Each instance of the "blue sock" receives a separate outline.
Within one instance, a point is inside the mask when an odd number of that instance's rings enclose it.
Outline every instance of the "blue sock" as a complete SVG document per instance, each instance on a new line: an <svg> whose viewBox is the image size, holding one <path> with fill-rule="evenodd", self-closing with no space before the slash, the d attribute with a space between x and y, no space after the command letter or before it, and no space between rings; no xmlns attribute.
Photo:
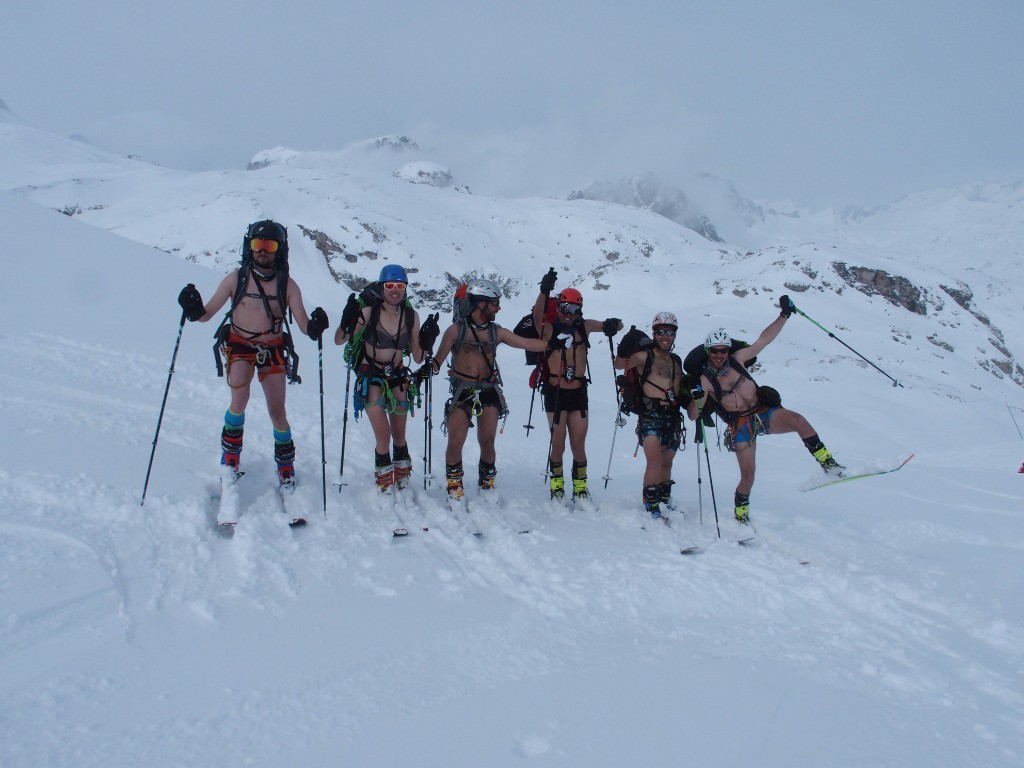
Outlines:
<svg viewBox="0 0 1024 768"><path fill-rule="evenodd" d="M224 420L227 427L236 429L243 426L245 421L245 416L244 412L240 414L236 414L229 409L225 413Z"/></svg>
<svg viewBox="0 0 1024 768"><path fill-rule="evenodd" d="M283 430L273 429L275 442L279 444L288 442L292 440L292 436L290 427Z"/></svg>

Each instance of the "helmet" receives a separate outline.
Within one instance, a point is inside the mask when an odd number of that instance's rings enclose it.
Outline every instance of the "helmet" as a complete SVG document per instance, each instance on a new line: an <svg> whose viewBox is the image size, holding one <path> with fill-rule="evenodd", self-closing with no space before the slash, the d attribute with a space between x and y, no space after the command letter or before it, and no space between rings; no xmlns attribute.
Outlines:
<svg viewBox="0 0 1024 768"><path fill-rule="evenodd" d="M278 264L287 260L288 250L287 230L283 225L271 220L261 220L248 225L243 245L243 259L252 257L251 240L255 238L273 240L279 244L276 259Z"/></svg>
<svg viewBox="0 0 1024 768"><path fill-rule="evenodd" d="M502 295L500 288L494 282L484 279L474 279L468 283L466 291L468 299L473 303L489 299L500 299Z"/></svg>
<svg viewBox="0 0 1024 768"><path fill-rule="evenodd" d="M725 329L720 328L709 333L706 338L704 344L705 350L718 346L732 347L732 340L729 334Z"/></svg>
<svg viewBox="0 0 1024 768"><path fill-rule="evenodd" d="M383 267L378 278L379 282L400 282L408 284L408 277L406 271L401 265L390 264Z"/></svg>
<svg viewBox="0 0 1024 768"><path fill-rule="evenodd" d="M579 290L572 288L565 288L558 296L558 302L563 303L570 303L582 305L583 301L583 297Z"/></svg>
<svg viewBox="0 0 1024 768"><path fill-rule="evenodd" d="M652 328L665 325L671 326L678 329L678 322L676 316L670 312L658 312L655 316L652 322Z"/></svg>

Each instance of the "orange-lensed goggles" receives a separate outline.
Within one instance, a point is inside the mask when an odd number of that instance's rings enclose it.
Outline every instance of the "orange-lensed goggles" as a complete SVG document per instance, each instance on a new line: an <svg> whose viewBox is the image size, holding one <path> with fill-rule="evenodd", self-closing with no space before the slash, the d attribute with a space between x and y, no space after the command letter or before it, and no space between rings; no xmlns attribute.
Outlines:
<svg viewBox="0 0 1024 768"><path fill-rule="evenodd" d="M276 253L279 247L279 243L275 240L254 238L250 240L250 246L253 252L259 251L263 251L271 254Z"/></svg>
<svg viewBox="0 0 1024 768"><path fill-rule="evenodd" d="M396 290L394 289L403 290L406 288L406 283L398 281L388 281L383 283L383 287L388 290Z"/></svg>

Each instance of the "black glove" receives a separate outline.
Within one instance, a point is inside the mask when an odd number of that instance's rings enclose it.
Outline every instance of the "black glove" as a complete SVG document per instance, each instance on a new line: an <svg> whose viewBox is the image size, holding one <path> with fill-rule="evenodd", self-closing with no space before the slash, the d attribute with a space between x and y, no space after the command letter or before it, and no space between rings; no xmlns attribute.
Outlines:
<svg viewBox="0 0 1024 768"><path fill-rule="evenodd" d="M184 311L186 318L190 321L194 322L199 320L205 313L205 307L200 294L194 284L190 283L181 291L178 298L178 302Z"/></svg>
<svg viewBox="0 0 1024 768"><path fill-rule="evenodd" d="M557 278L557 271L552 267L542 278L540 282L540 291L544 296L549 296L555 285Z"/></svg>
<svg viewBox="0 0 1024 768"><path fill-rule="evenodd" d="M603 333L610 338L612 337L623 327L622 322L619 318L608 318L603 322L602 329Z"/></svg>
<svg viewBox="0 0 1024 768"><path fill-rule="evenodd" d="M693 401L697 401L701 400L704 396L704 391L701 385L698 383L692 387L690 391L690 396Z"/></svg>
<svg viewBox="0 0 1024 768"><path fill-rule="evenodd" d="M431 351L439 333L438 318L439 320L439 313L429 314L426 320L421 326L419 336L419 344L421 349Z"/></svg>
<svg viewBox="0 0 1024 768"><path fill-rule="evenodd" d="M412 377L416 380L424 381L435 375L433 362L429 362L412 372Z"/></svg>
<svg viewBox="0 0 1024 768"><path fill-rule="evenodd" d="M368 284L366 286L360 294L360 298L365 306L375 306L382 303L384 299L383 290L383 285L379 282L375 281Z"/></svg>
<svg viewBox="0 0 1024 768"><path fill-rule="evenodd" d="M317 341L321 338L323 333L329 326L329 320L327 314L321 307L317 307L312 312L307 325L307 334L312 340Z"/></svg>
<svg viewBox="0 0 1024 768"><path fill-rule="evenodd" d="M354 293L351 293L343 310L339 326L349 337L353 332L361 311L360 304Z"/></svg>
<svg viewBox="0 0 1024 768"><path fill-rule="evenodd" d="M565 350L565 343L566 339L558 336L553 336L548 342L546 349L547 352L551 352L557 350Z"/></svg>
<svg viewBox="0 0 1024 768"><path fill-rule="evenodd" d="M781 312L780 313L782 317L790 317L793 312L796 311L796 307L791 300L788 295L782 295L779 302Z"/></svg>

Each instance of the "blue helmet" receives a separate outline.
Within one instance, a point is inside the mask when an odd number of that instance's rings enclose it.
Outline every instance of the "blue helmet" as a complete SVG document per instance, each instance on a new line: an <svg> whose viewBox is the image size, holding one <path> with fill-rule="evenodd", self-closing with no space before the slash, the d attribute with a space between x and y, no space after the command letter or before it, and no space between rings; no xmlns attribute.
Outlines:
<svg viewBox="0 0 1024 768"><path fill-rule="evenodd" d="M408 278L405 268L399 265L390 264L384 266L381 271L379 277L379 282L402 282L408 284Z"/></svg>

